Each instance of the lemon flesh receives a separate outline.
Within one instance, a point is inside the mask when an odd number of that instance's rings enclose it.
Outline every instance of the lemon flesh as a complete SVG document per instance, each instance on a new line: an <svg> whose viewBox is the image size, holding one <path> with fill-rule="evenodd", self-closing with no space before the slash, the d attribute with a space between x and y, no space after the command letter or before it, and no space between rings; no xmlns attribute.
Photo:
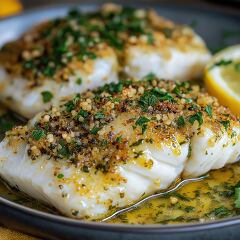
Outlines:
<svg viewBox="0 0 240 240"><path fill-rule="evenodd" d="M235 62L221 69L221 75L225 82L228 86L228 87L232 89L232 91L236 93L236 94L240 96L240 59L236 64Z"/></svg>
<svg viewBox="0 0 240 240"><path fill-rule="evenodd" d="M216 97L222 105L229 107L231 111L235 114L240 117L240 45L236 45L225 49L220 52L212 57L205 70L205 79L204 77L206 87L208 92L212 95Z"/></svg>

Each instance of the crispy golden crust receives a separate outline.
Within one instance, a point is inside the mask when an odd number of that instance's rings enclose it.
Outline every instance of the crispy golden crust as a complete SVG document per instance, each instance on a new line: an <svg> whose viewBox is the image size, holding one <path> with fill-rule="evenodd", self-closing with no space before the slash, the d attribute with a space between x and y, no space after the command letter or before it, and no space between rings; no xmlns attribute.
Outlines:
<svg viewBox="0 0 240 240"><path fill-rule="evenodd" d="M120 64L123 63L123 59L129 46L140 46L141 48L152 49L152 47L156 47L164 52L167 58L169 56L168 47L177 47L184 52L190 49L196 49L205 51L205 47L195 39L194 33L187 27L177 25L159 16L152 10L147 11L143 10L126 8L109 4L111 5L104 5L99 12L85 14L74 10L69 13L67 17L46 22L39 25L25 34L18 40L5 45L0 52L0 63L11 74L24 76L28 79L40 84L43 79L50 78L59 81L67 81L73 70L73 66L91 65L93 60L98 57L111 56L112 52L107 49L111 48L119 58Z"/></svg>
<svg viewBox="0 0 240 240"><path fill-rule="evenodd" d="M109 84L95 90L86 92L64 101L57 107L41 114L34 126L16 128L6 134L13 140L21 138L28 142L29 146L28 154L34 160L43 155L65 163L74 164L85 172L92 168L104 171L114 171L114 167L120 163L125 163L133 159L137 159L142 155L141 148L142 143L155 144L159 147L163 144L170 146L179 155L181 144L188 141L197 132L206 127L212 129L217 136L226 130L230 136L234 135L232 128L239 125L238 119L231 114L227 108L220 106L215 98L210 96L197 86L191 86L187 81L179 84L172 81L158 80L151 74L145 80L136 82L128 80L115 84Z"/></svg>

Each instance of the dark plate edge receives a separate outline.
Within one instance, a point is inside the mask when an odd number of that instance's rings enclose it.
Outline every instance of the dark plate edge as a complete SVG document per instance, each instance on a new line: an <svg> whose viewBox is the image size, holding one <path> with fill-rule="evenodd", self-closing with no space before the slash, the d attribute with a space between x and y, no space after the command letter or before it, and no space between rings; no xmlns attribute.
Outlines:
<svg viewBox="0 0 240 240"><path fill-rule="evenodd" d="M15 203L0 197L0 203L7 207L11 208L19 212L39 218L43 220L50 220L62 224L85 228L92 229L116 232L120 231L134 233L132 232L141 233L171 233L195 231L199 231L217 228L222 227L226 227L232 225L240 224L240 216L230 218L226 218L221 220L217 220L213 222L197 223L183 224L161 225L154 224L150 225L138 225L116 224L93 222L88 222L80 220L77 220L62 216L55 215L48 213L46 213L33 209ZM124 0L125 1L110 1L116 3L120 3L124 5L148 7L151 5L151 7L158 6L163 6L164 8L179 9L179 8L184 9L187 11L203 12L207 15L216 15L220 17L224 11L220 10L209 10L202 6L198 7L192 6L184 6L181 4L172 5L168 3L159 3L156 1L150 1L147 3L141 0L136 3L129 4L129 2ZM88 0L84 0L77 4L51 4L47 6L38 7L26 10L25 12L8 17L0 20L0 24L5 21L12 20L19 17L30 14L34 14L34 12L42 11L56 8L90 6L90 4L94 7L99 6L105 2L91 1L91 4ZM235 18L240 20L240 15L236 13L225 12L224 14Z"/></svg>

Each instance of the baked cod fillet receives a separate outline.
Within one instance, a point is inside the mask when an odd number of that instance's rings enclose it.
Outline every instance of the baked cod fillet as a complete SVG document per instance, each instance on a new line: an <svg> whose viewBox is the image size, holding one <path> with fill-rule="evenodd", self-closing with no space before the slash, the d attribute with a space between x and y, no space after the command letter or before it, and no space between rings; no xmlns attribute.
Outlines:
<svg viewBox="0 0 240 240"><path fill-rule="evenodd" d="M49 111L43 112L30 121L27 126L17 127L8 132L0 147L0 176L7 182L21 191L56 208L63 214L71 217L80 218L97 219L109 214L109 211L126 206L138 200L144 195L151 194L158 190L165 189L177 179L181 177L193 177L201 175L212 169L216 169L237 161L240 151L240 124L238 119L230 114L229 110L219 105L216 99L210 96L197 86L191 87L188 82L177 84L172 81L159 81L153 77L147 81L134 82L129 80L115 84L106 85L93 91L89 91L63 102L58 106L52 107Z"/></svg>
<svg viewBox="0 0 240 240"><path fill-rule="evenodd" d="M76 10L72 11L64 18L55 19L38 25L17 40L3 46L0 52L0 100L17 113L27 118L31 118L37 113L48 108L53 103L66 96L119 80L119 74L126 74L132 77L141 78L151 73L161 78L183 80L188 80L198 77L201 73L210 55L202 39L188 27L179 25L164 19L151 10L147 11L129 8L124 8L110 4L103 6L98 12L90 13L83 13Z"/></svg>

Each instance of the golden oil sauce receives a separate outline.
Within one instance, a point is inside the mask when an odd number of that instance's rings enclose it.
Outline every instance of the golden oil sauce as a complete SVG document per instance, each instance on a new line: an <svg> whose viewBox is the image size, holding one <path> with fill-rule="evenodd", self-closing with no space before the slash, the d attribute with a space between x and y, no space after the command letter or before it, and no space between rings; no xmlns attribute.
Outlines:
<svg viewBox="0 0 240 240"><path fill-rule="evenodd" d="M183 187L170 196L153 200L148 202L140 208L128 213L122 215L111 222L115 223L144 224L164 224L205 221L212 220L224 217L238 215L240 211L235 208L235 196L234 192L235 186L240 180L240 163L236 163L219 170L211 171L209 177L201 182L191 183Z"/></svg>
<svg viewBox="0 0 240 240"><path fill-rule="evenodd" d="M240 163L235 163L219 170L211 171L209 177L201 182L191 183L183 187L176 192L168 196L153 200L148 202L139 208L126 214L123 214L110 222L114 223L143 224L164 224L194 222L200 222L217 219L225 217L234 216L240 214L240 210L236 209L234 201L235 201L234 190L236 185L240 179ZM45 206L38 201L33 199L30 199L16 191L8 188L2 183L0 183L0 196L28 207L47 212L58 214L59 213Z"/></svg>

